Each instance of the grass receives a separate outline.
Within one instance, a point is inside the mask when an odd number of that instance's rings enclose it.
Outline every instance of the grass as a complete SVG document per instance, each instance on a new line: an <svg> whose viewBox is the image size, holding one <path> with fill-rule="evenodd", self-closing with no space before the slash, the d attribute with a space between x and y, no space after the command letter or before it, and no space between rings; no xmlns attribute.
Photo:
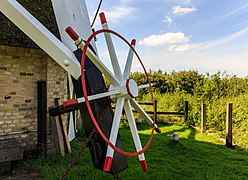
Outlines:
<svg viewBox="0 0 248 180"><path fill-rule="evenodd" d="M184 179L248 179L248 152L246 149L238 148L232 149L226 148L217 136L210 136L196 132L195 130L187 127L169 124L165 125L160 125L162 132L161 134L155 134L150 147L145 154L149 170L147 173L143 173L142 171L137 157L128 157L129 168L118 175L122 179ZM15 170L17 172L38 172L43 179L58 179L62 174L74 157L76 153L80 148L81 144L79 140L75 140L72 144L73 153L64 158L59 156L51 156L41 159L30 159L22 162ZM112 175L103 172L93 168L90 155L87 148L81 157L80 155L79 161L68 175L66 179L114 179ZM125 150L129 151L133 151L132 139L128 128L124 124L120 130ZM144 145L147 140L151 131L149 126L142 125L139 127L140 131L140 136ZM170 141L168 136L173 133L179 134L180 140L176 142Z"/></svg>

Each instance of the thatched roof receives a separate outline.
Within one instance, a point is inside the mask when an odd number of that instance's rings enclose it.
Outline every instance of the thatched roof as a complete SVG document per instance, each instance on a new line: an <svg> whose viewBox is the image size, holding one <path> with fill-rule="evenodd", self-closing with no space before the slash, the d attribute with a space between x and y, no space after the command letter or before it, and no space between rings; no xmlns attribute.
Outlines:
<svg viewBox="0 0 248 180"><path fill-rule="evenodd" d="M19 0L17 1L21 4L34 16L47 28L56 36L59 38L59 34L51 2L51 0ZM0 12L0 45L5 45L16 46L34 48L38 48L36 44L20 30L7 18Z"/></svg>

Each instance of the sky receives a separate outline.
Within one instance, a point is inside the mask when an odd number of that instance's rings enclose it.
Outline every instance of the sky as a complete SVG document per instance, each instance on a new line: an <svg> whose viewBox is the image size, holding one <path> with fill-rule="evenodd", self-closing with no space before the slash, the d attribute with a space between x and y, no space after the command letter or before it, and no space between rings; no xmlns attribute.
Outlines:
<svg viewBox="0 0 248 180"><path fill-rule="evenodd" d="M100 12L105 12L106 18L110 29L117 32L129 41L136 39L136 50L143 62L146 68L155 71L160 70L168 72L184 70L196 70L203 74L208 73L213 74L219 72L226 72L230 75L236 75L242 77L248 76L248 0L119 0L111 1L103 0ZM128 51L128 47L117 38L112 36L121 67L124 67ZM97 42L98 53L101 59L105 62L107 66L111 66L103 37L99 36ZM89 15L92 22L99 0L86 0ZM134 59L132 71L138 71L142 70L138 61ZM94 27L96 30L101 29L101 25L98 17Z"/></svg>

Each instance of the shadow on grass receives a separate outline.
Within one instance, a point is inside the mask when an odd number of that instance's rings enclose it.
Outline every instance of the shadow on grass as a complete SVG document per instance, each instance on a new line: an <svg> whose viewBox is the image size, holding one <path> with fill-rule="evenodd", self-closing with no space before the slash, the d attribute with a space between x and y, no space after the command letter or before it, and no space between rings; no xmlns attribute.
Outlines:
<svg viewBox="0 0 248 180"><path fill-rule="evenodd" d="M119 174L121 179L154 179L225 179L248 179L248 151L244 149L228 149L223 145L206 142L206 138L211 138L205 135L202 140L199 140L197 132L193 129L185 127L170 125L160 125L162 132L160 135L155 133L151 145L145 153L145 155L149 170L147 173L143 173L141 169L140 164L137 157L128 157L129 168ZM25 165L27 169L31 168L40 173L41 177L44 179L58 179L64 172L68 165L74 157L76 153L81 147L81 143L77 140L72 143L73 154L63 158L59 156L52 157L48 157L44 159L33 160L27 161L20 166ZM66 179L115 179L110 175L94 168L91 162L91 157L87 148L81 157L80 155L79 161L68 175ZM133 144L129 129L125 128L120 129L123 143L126 151L134 151ZM168 137L171 134L175 134L179 133L180 141L170 141ZM140 133L140 137L143 141L142 142L143 146L149 137L149 134ZM142 130L150 130L149 126L143 126Z"/></svg>
<svg viewBox="0 0 248 180"><path fill-rule="evenodd" d="M197 133L195 129L177 126L173 130L173 126L161 127L163 134L155 134L151 146L146 153L147 160L150 170L146 175L151 175L151 179L248 179L248 151L245 149L231 149L219 144L210 142L207 138L212 138L202 134L204 140L196 140ZM168 136L171 134L177 134L181 137L179 141L171 141ZM141 134L140 137L144 138L148 135Z"/></svg>

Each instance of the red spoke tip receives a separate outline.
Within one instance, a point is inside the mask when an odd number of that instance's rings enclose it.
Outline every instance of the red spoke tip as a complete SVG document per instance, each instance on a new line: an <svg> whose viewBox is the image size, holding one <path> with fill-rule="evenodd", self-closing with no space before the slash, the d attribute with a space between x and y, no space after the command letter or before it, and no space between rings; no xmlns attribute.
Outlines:
<svg viewBox="0 0 248 180"><path fill-rule="evenodd" d="M77 33L69 26L70 27L67 27L65 31L66 31L69 36L75 41L79 39L79 37Z"/></svg>
<svg viewBox="0 0 248 180"><path fill-rule="evenodd" d="M161 129L159 128L155 128L155 130L157 133L161 133Z"/></svg>
<svg viewBox="0 0 248 180"><path fill-rule="evenodd" d="M146 161L147 160L144 160L140 161L140 162L142 169L143 172L147 172L148 171L148 167Z"/></svg>
<svg viewBox="0 0 248 180"><path fill-rule="evenodd" d="M113 158L111 157L106 157L103 170L105 172L110 172L111 167Z"/></svg>
<svg viewBox="0 0 248 180"><path fill-rule="evenodd" d="M78 104L78 100L77 99L73 99L71 100L70 100L63 102L63 106L68 106L76 104Z"/></svg>
<svg viewBox="0 0 248 180"><path fill-rule="evenodd" d="M104 12L103 12L99 14L102 25L103 24L107 23L106 18Z"/></svg>
<svg viewBox="0 0 248 180"><path fill-rule="evenodd" d="M136 40L134 38L131 42L131 45L135 45L136 44Z"/></svg>

